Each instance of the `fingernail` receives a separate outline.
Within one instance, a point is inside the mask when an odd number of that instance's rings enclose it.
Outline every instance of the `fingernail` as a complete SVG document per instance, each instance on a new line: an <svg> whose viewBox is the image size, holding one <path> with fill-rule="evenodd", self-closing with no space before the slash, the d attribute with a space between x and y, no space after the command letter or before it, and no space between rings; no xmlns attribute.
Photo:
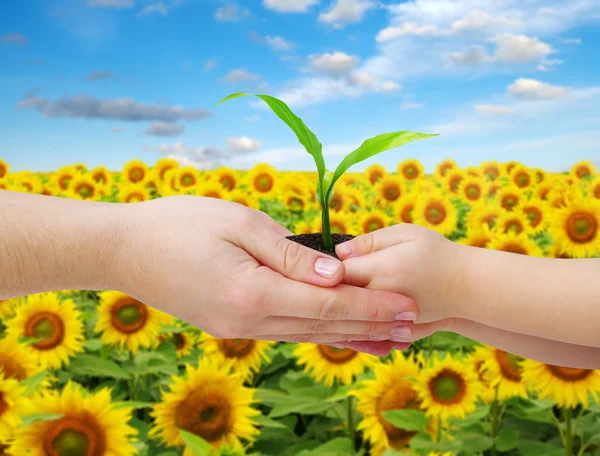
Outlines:
<svg viewBox="0 0 600 456"><path fill-rule="evenodd" d="M339 244L336 248L338 255L346 258L350 256L352 252L352 248L349 242L344 242L346 243Z"/></svg>
<svg viewBox="0 0 600 456"><path fill-rule="evenodd" d="M335 275L335 274L339 269L341 265L341 261L331 258L332 259L324 258L318 258L315 263L314 268L316 273L321 276L325 278L330 278Z"/></svg>
<svg viewBox="0 0 600 456"><path fill-rule="evenodd" d="M330 344L327 344L327 345L340 349L346 348L340 343L328 343Z"/></svg>
<svg viewBox="0 0 600 456"><path fill-rule="evenodd" d="M417 318L417 314L415 312L411 311L405 311L407 312L402 312L397 315L395 319L397 320L412 321L414 322Z"/></svg>
<svg viewBox="0 0 600 456"><path fill-rule="evenodd" d="M392 329L390 333L391 335L392 336L404 339L407 339L411 337L412 332L410 328L406 326L401 326L403 327L397 327Z"/></svg>
<svg viewBox="0 0 600 456"><path fill-rule="evenodd" d="M372 340L382 341L384 340L388 340L389 338L389 336L385 336L369 335L368 338Z"/></svg>

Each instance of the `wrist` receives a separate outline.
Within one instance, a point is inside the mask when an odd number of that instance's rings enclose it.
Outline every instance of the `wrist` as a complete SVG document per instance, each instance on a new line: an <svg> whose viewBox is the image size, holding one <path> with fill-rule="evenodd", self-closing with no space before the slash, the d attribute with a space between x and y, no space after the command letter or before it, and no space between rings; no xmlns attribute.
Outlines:
<svg viewBox="0 0 600 456"><path fill-rule="evenodd" d="M452 247L454 251L451 256L455 262L456 273L454 277L452 299L451 303L453 308L452 317L461 318L471 318L473 314L473 309L479 301L477 294L477 276L481 271L482 264L479 257L480 248L453 243Z"/></svg>

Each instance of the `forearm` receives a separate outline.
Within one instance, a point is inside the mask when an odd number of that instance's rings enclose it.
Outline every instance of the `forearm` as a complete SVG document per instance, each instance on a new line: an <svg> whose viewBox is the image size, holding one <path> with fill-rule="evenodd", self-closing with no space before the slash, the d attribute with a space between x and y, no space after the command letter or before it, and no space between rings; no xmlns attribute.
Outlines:
<svg viewBox="0 0 600 456"><path fill-rule="evenodd" d="M462 303L457 304L461 310L461 317L504 330L572 344L600 347L600 332L597 327L600 322L600 259L565 260L531 257L471 247L464 247L467 257L465 269L466 278L462 292Z"/></svg>
<svg viewBox="0 0 600 456"><path fill-rule="evenodd" d="M5 191L0 191L0 299L4 299L41 292L71 289L110 289L118 250L122 240L120 225L122 211L117 204L78 201L62 198Z"/></svg>

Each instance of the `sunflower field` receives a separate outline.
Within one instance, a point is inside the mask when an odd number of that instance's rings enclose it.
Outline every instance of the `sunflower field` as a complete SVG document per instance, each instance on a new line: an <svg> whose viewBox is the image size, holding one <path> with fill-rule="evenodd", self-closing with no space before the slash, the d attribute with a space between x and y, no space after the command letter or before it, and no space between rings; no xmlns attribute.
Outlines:
<svg viewBox="0 0 600 456"><path fill-rule="evenodd" d="M0 301L0 455L71 456L322 455L506 455L557 456L600 455L600 371L541 364L443 331L383 358L324 345L277 343L241 339L219 340L117 291L66 290ZM399 223L416 223L435 230L458 243L528 255L562 258L595 257L600 251L600 176L589 162L576 163L569 173L550 173L514 162L489 162L462 170L451 160L444 160L430 176L418 160L405 160L392 172L378 165L342 176L330 205L332 232L358 235ZM316 173L281 172L263 163L246 172L224 168L204 172L165 157L151 166L137 159L118 172L75 164L48 173L11 172L10 164L0 159L0 189L96 201L131 203L177 194L190 194L229 200L263 211L295 233L321 232L320 209L315 197Z"/></svg>

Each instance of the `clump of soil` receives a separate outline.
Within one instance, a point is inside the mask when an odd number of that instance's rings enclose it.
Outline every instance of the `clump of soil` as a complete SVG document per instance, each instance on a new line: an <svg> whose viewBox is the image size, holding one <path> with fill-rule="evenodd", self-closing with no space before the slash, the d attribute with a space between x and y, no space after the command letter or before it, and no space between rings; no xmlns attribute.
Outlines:
<svg viewBox="0 0 600 456"><path fill-rule="evenodd" d="M334 250L333 252L326 251L323 245L322 233L313 233L311 234L303 234L288 236L287 239L289 239L300 244L313 249L322 253L327 254L336 258L339 259L335 252L335 246L352 239L356 236L345 234L332 234L332 246Z"/></svg>

